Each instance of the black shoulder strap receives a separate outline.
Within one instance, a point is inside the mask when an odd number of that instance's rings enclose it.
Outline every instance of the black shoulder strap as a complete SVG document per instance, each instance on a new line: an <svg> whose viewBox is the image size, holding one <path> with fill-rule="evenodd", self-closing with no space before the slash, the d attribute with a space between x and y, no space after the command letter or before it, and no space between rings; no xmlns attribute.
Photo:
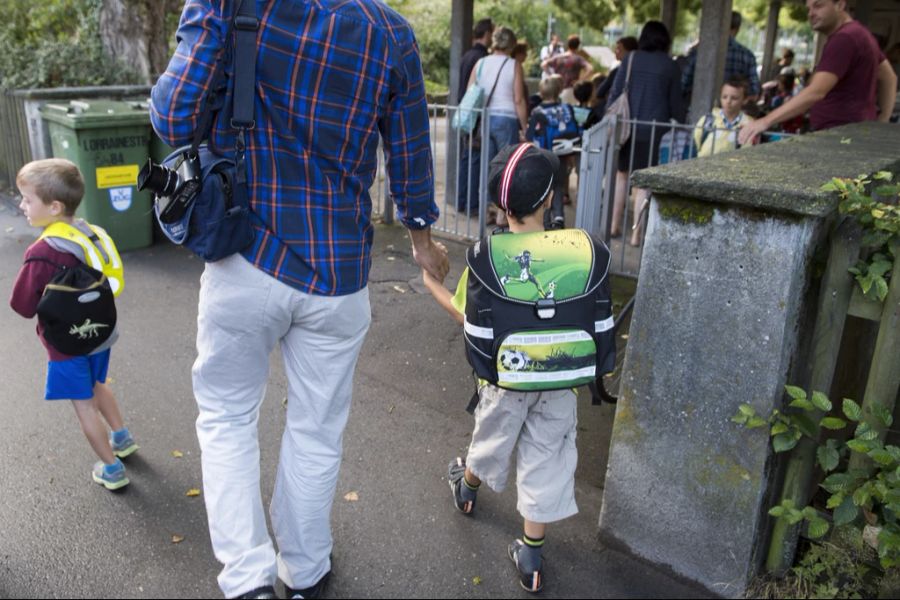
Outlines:
<svg viewBox="0 0 900 600"><path fill-rule="evenodd" d="M51 260L44 257L30 257L25 260L24 263L37 262L43 262L52 265L58 269L63 270L67 269L68 267Z"/></svg>
<svg viewBox="0 0 900 600"><path fill-rule="evenodd" d="M239 138L243 137L243 130L252 129L255 125L253 114L254 105L256 57L257 53L256 38L259 23L256 14L256 0L237 0L237 6L231 18L225 39L225 51L218 63L205 97L201 116L192 140L192 150L196 153L199 147L208 134L215 116L222 107L222 97L228 92L224 88L225 65L233 60L235 76L231 125L241 130ZM244 144L242 138L239 143Z"/></svg>
<svg viewBox="0 0 900 600"><path fill-rule="evenodd" d="M470 270L470 275L474 276L477 280L494 294L501 297L505 297L505 294L496 276L493 264L491 259L490 240L490 235L482 239L468 250L466 258L467 265Z"/></svg>
<svg viewBox="0 0 900 600"><path fill-rule="evenodd" d="M237 129L253 129L255 125L254 113L256 82L257 33L259 26L259 21L256 15L256 0L239 0L238 14L234 16L235 44L234 61L235 83L233 99L233 114L230 125Z"/></svg>

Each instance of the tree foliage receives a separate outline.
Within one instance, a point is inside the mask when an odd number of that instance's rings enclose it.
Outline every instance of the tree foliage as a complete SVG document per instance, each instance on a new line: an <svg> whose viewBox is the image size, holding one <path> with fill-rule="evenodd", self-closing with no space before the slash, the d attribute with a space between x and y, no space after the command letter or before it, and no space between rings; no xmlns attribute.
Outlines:
<svg viewBox="0 0 900 600"><path fill-rule="evenodd" d="M48 87L134 83L139 81L138 75L128 66L119 62L104 51L99 32L101 0L44 0L38 3L27 0L0 0L0 10L4 15L6 23L0 31L0 86L12 88Z"/></svg>

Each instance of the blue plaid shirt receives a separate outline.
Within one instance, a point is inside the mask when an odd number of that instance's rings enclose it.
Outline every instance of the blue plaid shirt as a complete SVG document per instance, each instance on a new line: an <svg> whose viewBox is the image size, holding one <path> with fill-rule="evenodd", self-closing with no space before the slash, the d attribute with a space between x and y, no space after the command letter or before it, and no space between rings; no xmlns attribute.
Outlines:
<svg viewBox="0 0 900 600"><path fill-rule="evenodd" d="M382 137L391 191L401 222L410 229L424 229L436 220L428 115L421 64L414 34L406 20L377 0L317 0L285 2L256 0L259 23L254 117L257 125L247 136L247 170L256 237L252 245L242 253L253 265L302 292L320 295L346 295L365 288L371 261L370 253L373 236L369 190L376 178L378 139ZM189 144L199 119L202 100L218 59L222 58L233 2L226 0L188 0L177 33L178 47L166 70L153 89L150 114L154 128L163 140L174 146ZM233 152L235 136L224 110L215 121L211 138L216 148ZM226 67L230 83L233 69Z"/></svg>
<svg viewBox="0 0 900 600"><path fill-rule="evenodd" d="M748 49L736 41L734 37L729 37L726 56L724 77L724 81L734 76L741 76L747 79L749 84L748 95L756 96L760 94L761 88L755 55ZM682 78L682 88L688 92L692 89L694 74L696 67L697 51L696 47L690 50L687 63Z"/></svg>

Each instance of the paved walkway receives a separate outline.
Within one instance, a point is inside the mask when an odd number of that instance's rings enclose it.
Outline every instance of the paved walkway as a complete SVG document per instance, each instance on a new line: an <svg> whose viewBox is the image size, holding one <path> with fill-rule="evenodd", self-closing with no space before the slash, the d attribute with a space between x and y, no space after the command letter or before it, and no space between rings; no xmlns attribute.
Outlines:
<svg viewBox="0 0 900 600"><path fill-rule="evenodd" d="M119 303L121 337L113 352L110 378L127 420L142 449L127 461L132 484L121 494L111 494L89 480L93 457L69 406L42 401L46 356L34 335L34 326L6 308L0 310L0 407L0 479L3 483L0 514L0 597L20 598L137 597L219 597L215 579L219 568L210 549L202 497L186 497L187 490L201 487L200 458L193 426L197 411L191 394L190 369L195 354L196 304L202 263L180 248L162 244L126 254L126 290ZM515 509L515 485L499 495L483 491L475 518L462 517L452 507L444 472L449 459L464 452L473 426L464 408L473 388L462 350L461 331L422 291L403 229L379 226L370 284L374 320L356 373L354 405L345 437L345 451L333 516L335 573L328 597L447 597L496 598L528 596L516 584L505 546L522 526ZM548 530L545 597L696 598L705 594L605 546L596 533L614 406L592 407L584 397L579 408L579 463L575 491L581 513ZM272 377L260 417L263 495L267 503L273 488L286 392L283 370L277 351L272 360ZM0 200L0 296L6 301L24 250L37 234L8 204ZM453 266L448 283L457 281L465 247L450 243ZM343 499L355 491L358 501Z"/></svg>

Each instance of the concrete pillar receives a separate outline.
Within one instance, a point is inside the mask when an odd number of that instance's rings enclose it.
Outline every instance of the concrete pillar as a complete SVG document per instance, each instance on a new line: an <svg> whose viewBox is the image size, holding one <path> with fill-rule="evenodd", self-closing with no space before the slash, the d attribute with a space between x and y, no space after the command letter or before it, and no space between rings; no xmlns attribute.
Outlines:
<svg viewBox="0 0 900 600"><path fill-rule="evenodd" d="M900 171L897 125L860 123L797 138L635 172L634 185L654 191L613 430L599 526L603 542L665 567L723 597L741 597L766 556L771 520L767 512L780 487L768 429L746 429L730 421L745 402L764 417L784 407L784 384L805 385L810 317L815 306L817 264L813 257L824 244L837 212L838 197L818 189L832 177L852 177L881 170ZM853 150L840 142L853 138Z"/></svg>
<svg viewBox="0 0 900 600"><path fill-rule="evenodd" d="M778 59L775 55L778 33L778 21L782 5L781 0L770 0L769 5L769 11L765 36L763 62L762 60L761 83L769 80L772 67Z"/></svg>
<svg viewBox="0 0 900 600"><path fill-rule="evenodd" d="M472 46L472 40L474 0L452 0L449 88L448 104L452 106L459 102L458 92L460 84L460 78L461 56ZM445 197L455 203L457 190L458 168L457 162L459 154L458 139L455 131L448 129L446 137L445 190ZM452 116L448 114L448 119Z"/></svg>
<svg viewBox="0 0 900 600"><path fill-rule="evenodd" d="M732 0L703 0L700 27L700 40L697 50L696 66L694 74L689 122L695 123L712 108L719 94L724 75L725 59L730 31Z"/></svg>
<svg viewBox="0 0 900 600"><path fill-rule="evenodd" d="M660 20L666 27L674 40L676 24L678 4L678 0L661 0Z"/></svg>
<svg viewBox="0 0 900 600"><path fill-rule="evenodd" d="M450 45L449 104L454 105L459 101L458 93L461 62L461 56L472 46L472 31L474 26L473 15L474 0L452 0L452 10L450 32Z"/></svg>

